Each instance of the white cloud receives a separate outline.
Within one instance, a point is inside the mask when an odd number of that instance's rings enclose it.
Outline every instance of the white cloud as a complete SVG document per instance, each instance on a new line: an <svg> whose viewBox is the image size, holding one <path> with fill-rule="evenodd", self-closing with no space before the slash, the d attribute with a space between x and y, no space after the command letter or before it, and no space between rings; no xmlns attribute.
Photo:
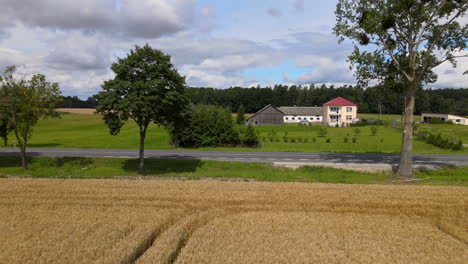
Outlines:
<svg viewBox="0 0 468 264"><path fill-rule="evenodd" d="M91 33L98 32L114 35L152 38L182 30L190 24L193 17L193 10L194 0L122 0L118 6L115 0L78 0L1 0L0 25L3 29L13 26L19 22L31 27L66 30L80 30Z"/></svg>
<svg viewBox="0 0 468 264"><path fill-rule="evenodd" d="M220 87L224 88L237 86L246 87L256 86L260 83L255 80L248 80L243 77L232 76L228 76L217 74L211 74L201 71L191 70L186 73L186 78L187 82L192 84L198 87Z"/></svg>

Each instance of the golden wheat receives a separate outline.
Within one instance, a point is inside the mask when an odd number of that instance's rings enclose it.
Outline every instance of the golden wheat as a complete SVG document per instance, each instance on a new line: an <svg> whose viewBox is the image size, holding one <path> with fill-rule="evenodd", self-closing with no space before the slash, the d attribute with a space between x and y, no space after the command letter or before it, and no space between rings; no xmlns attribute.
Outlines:
<svg viewBox="0 0 468 264"><path fill-rule="evenodd" d="M468 189L460 187L435 187L282 183L251 183L105 180L39 180L1 179L0 187L0 263L236 263L389 263L465 263L468 259L468 220L466 216L468 197Z"/></svg>

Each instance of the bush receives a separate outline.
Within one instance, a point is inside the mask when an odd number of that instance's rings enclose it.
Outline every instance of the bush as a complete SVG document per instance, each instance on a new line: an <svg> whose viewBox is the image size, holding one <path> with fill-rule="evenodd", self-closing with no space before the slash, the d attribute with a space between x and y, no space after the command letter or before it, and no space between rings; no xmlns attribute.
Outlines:
<svg viewBox="0 0 468 264"><path fill-rule="evenodd" d="M373 126L369 129L371 130L371 134L372 136L376 136L378 131L378 128L375 126Z"/></svg>
<svg viewBox="0 0 468 264"><path fill-rule="evenodd" d="M380 141L382 144L384 141L384 139L382 137Z"/></svg>
<svg viewBox="0 0 468 264"><path fill-rule="evenodd" d="M356 128L352 131L354 131L354 134L356 137L360 135L361 131L359 128Z"/></svg>
<svg viewBox="0 0 468 264"><path fill-rule="evenodd" d="M173 141L184 147L200 147L213 146L236 145L241 143L240 131L237 130L233 121L231 112L228 109L216 106L198 105L196 106L191 106L181 119L177 125L171 129L175 130L170 133ZM251 126L249 133L254 129ZM256 140L258 143L258 138L255 133ZM246 134L249 129L246 129L245 132Z"/></svg>
<svg viewBox="0 0 468 264"><path fill-rule="evenodd" d="M328 133L328 131L327 127L323 126L320 126L318 133L319 137L326 137Z"/></svg>
<svg viewBox="0 0 468 264"><path fill-rule="evenodd" d="M348 139L349 140L346 136L344 139L344 143L348 143Z"/></svg>
<svg viewBox="0 0 468 264"><path fill-rule="evenodd" d="M312 137L312 142L315 143L316 143L317 139L314 137L313 139Z"/></svg>
<svg viewBox="0 0 468 264"><path fill-rule="evenodd" d="M270 141L271 142L275 141L276 135L277 135L277 131L274 129L270 130L268 133L268 137Z"/></svg>
<svg viewBox="0 0 468 264"><path fill-rule="evenodd" d="M326 141L326 143L331 143L331 139L329 138L327 138Z"/></svg>
<svg viewBox="0 0 468 264"><path fill-rule="evenodd" d="M246 146L254 146L258 145L259 141L258 142L258 137L253 126L250 123L245 130L245 132L242 137L242 144Z"/></svg>
<svg viewBox="0 0 468 264"><path fill-rule="evenodd" d="M306 143L308 143L308 138L304 138L303 142Z"/></svg>
<svg viewBox="0 0 468 264"><path fill-rule="evenodd" d="M353 137L352 140L353 143L357 143L357 138L355 137Z"/></svg>
<svg viewBox="0 0 468 264"><path fill-rule="evenodd" d="M288 142L288 133L286 130L283 137L283 140L284 142Z"/></svg>
<svg viewBox="0 0 468 264"><path fill-rule="evenodd" d="M296 139L295 138L291 138L291 142L290 140L291 143L296 143Z"/></svg>

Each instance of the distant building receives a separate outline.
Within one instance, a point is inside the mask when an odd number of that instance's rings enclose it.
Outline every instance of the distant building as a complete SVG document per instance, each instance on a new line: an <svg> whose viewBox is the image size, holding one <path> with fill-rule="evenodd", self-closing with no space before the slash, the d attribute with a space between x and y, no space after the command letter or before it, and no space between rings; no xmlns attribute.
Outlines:
<svg viewBox="0 0 468 264"><path fill-rule="evenodd" d="M466 117L450 114L430 113L422 113L421 116L421 121L424 123L430 123L432 119L439 119L442 121L451 121L455 124L464 125L468 125L468 117Z"/></svg>
<svg viewBox="0 0 468 264"><path fill-rule="evenodd" d="M250 124L255 126L264 125L280 125L284 124L284 120L283 119L284 113L277 108L271 105L267 105L245 121L247 122L245 123Z"/></svg>
<svg viewBox="0 0 468 264"><path fill-rule="evenodd" d="M357 116L357 105L341 97L339 97L327 103L322 107L276 107L272 105L267 105L251 117L247 119L246 123L257 126L262 125L274 125L307 123L308 124L323 124L331 126L348 126L356 120Z"/></svg>
<svg viewBox="0 0 468 264"><path fill-rule="evenodd" d="M284 113L283 120L285 124L292 123L322 123L323 118L322 115L323 112L322 107L280 107L277 109Z"/></svg>
<svg viewBox="0 0 468 264"><path fill-rule="evenodd" d="M324 124L330 126L341 126L339 127L351 126L349 125L357 120L357 105L354 103L342 97L338 97L324 104L323 109Z"/></svg>

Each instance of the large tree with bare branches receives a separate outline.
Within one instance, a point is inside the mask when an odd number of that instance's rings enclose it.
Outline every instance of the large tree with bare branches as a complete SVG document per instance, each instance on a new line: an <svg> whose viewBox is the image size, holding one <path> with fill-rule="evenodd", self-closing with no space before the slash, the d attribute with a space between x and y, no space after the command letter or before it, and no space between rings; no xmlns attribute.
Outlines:
<svg viewBox="0 0 468 264"><path fill-rule="evenodd" d="M412 176L412 160L413 116L416 92L420 88L425 84L436 82L437 76L432 70L446 61L450 62L455 67L458 58L466 57L468 27L459 23L468 9L467 0L339 0L336 9L336 16L337 22L334 28L335 34L340 37L339 42L349 39L356 45L354 51L349 57L351 67L355 69L355 75L359 83L365 85L371 80L394 83L405 94L404 127L401 154L397 175L404 177Z"/></svg>

